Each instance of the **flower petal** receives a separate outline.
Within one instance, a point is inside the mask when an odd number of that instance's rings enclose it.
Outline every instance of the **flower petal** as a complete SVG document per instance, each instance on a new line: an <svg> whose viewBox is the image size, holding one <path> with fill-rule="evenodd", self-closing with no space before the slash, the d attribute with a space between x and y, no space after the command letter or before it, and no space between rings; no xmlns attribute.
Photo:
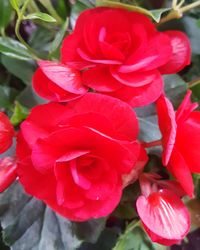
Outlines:
<svg viewBox="0 0 200 250"><path fill-rule="evenodd" d="M176 73L181 70L186 66L190 64L191 58L191 52L190 43L188 38L183 32L177 31L166 31L165 34L168 35L171 40L171 45L173 50L171 59L164 65L159 68L161 69L159 69L162 74L171 74Z"/></svg>
<svg viewBox="0 0 200 250"><path fill-rule="evenodd" d="M138 199L136 203L138 213L141 219L144 224L153 234L158 236L158 238L162 238L173 242L174 240L178 241L184 238L184 236L188 233L190 226L190 222L189 213L180 198L172 191L163 189L157 192L150 194L149 197L141 196ZM157 240L152 237L152 240ZM150 233L150 237L152 236Z"/></svg>
<svg viewBox="0 0 200 250"><path fill-rule="evenodd" d="M170 101L163 95L157 100L156 104L158 116L158 122L162 135L163 153L162 155L163 165L167 165L170 159L171 154L175 143L177 126L175 118L175 113L172 105Z"/></svg>

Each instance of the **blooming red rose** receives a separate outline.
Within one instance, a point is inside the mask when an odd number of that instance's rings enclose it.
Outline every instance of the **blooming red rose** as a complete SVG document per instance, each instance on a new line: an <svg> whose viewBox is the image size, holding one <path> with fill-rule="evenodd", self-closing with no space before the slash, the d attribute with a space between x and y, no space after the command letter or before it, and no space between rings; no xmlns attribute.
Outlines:
<svg viewBox="0 0 200 250"><path fill-rule="evenodd" d="M14 129L11 123L10 122L9 118L2 112L0 112L0 154L4 152L12 145L12 141L14 134Z"/></svg>
<svg viewBox="0 0 200 250"><path fill-rule="evenodd" d="M123 186L122 180L124 175L130 173L136 164L140 153L140 146L136 139L138 132L138 122L136 117L129 105L115 98L93 93L88 93L82 97L65 105L57 103L51 103L34 107L27 119L21 125L21 131L18 137L17 148L18 165L17 170L20 182L28 193L42 200L60 214L72 220L79 221L105 216L112 212L120 200Z"/></svg>
<svg viewBox="0 0 200 250"><path fill-rule="evenodd" d="M200 148L200 111L192 111L199 105L196 103L191 103L190 101L191 91L188 92L178 110L175 112L172 105L168 99L164 96L162 96L158 99L157 104L158 120L160 129L162 133L163 155L163 163L168 169L177 179L187 193L187 194L191 196L193 195L194 187L192 178L191 173L200 173L200 156L199 152Z"/></svg>
<svg viewBox="0 0 200 250"><path fill-rule="evenodd" d="M165 245L172 245L182 240L188 232L190 227L190 218L189 213L187 209L177 194L184 193L180 186L176 182L165 180L160 180L159 176L154 176L151 174L142 174L140 178L140 183L142 194L137 200L136 205L138 213L142 221L145 230L150 237L152 241Z"/></svg>
<svg viewBox="0 0 200 250"><path fill-rule="evenodd" d="M177 72L190 63L190 47L188 38L182 32L176 31L158 32L152 22L143 14L122 9L101 7L83 11L78 19L74 30L72 34L66 37L63 43L61 53L61 59L62 63L82 71L82 80L84 85L99 92L114 96L127 102L134 106L139 106L146 105L153 102L159 97L163 90L163 84L161 74L168 74Z"/></svg>
<svg viewBox="0 0 200 250"><path fill-rule="evenodd" d="M42 97L51 101L65 102L71 100L75 99L79 97L87 92L88 88L82 85L81 77L79 71L76 70L66 65L59 63L51 61L44 61L40 60L38 63L40 67L37 69L33 76L33 87L38 94Z"/></svg>

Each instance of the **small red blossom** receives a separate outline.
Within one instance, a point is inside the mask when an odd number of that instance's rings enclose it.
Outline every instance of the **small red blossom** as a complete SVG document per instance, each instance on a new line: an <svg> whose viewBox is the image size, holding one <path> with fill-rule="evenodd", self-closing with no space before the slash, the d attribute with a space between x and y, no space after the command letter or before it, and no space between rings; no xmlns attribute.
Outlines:
<svg viewBox="0 0 200 250"><path fill-rule="evenodd" d="M82 85L82 82L80 72L66 65L59 63L51 61L43 61L38 61L39 67L34 74L33 79L33 88L39 95L45 99L52 101L64 102L75 99L81 96L87 92L88 88Z"/></svg>
<svg viewBox="0 0 200 250"><path fill-rule="evenodd" d="M179 242L183 239L188 232L190 227L190 219L189 212L180 198L177 194L180 193L181 188L177 183L165 180L161 180L154 176L147 174L143 174L140 178L140 183L142 194L137 200L136 205L138 213L142 221L145 230L150 237L152 241L165 245L169 246ZM171 189L173 186L173 190Z"/></svg>
<svg viewBox="0 0 200 250"><path fill-rule="evenodd" d="M105 216L111 213L120 201L123 187L123 176L129 174L137 163L140 153L141 146L136 140L138 133L138 122L135 114L129 105L117 99L111 97L93 93L87 93L86 95L65 105L57 103L50 103L33 108L30 115L21 125L21 131L19 134L17 142L17 155L18 161L17 172L21 183L29 194L41 199L57 212L70 219L76 221L82 221L94 218ZM141 161L145 162L146 157L143 150Z"/></svg>
<svg viewBox="0 0 200 250"><path fill-rule="evenodd" d="M158 32L153 24L148 17L140 13L128 11L124 9L99 7L83 11L78 19L74 30L72 34L66 37L63 43L61 53L61 62L81 71L84 86L91 88L96 91L116 97L125 101L134 106L142 106L154 102L160 95L163 91L163 83L161 74L171 74L179 71L190 63L190 54L191 54L189 41L185 34L179 31Z"/></svg>
<svg viewBox="0 0 200 250"><path fill-rule="evenodd" d="M14 135L14 129L11 123L10 122L9 118L2 112L0 112L0 154L3 153L8 149L9 149L12 144L12 140Z"/></svg>
<svg viewBox="0 0 200 250"><path fill-rule="evenodd" d="M158 118L159 126L162 134L163 156L162 154L163 163L167 168L176 178L182 186L185 191L189 196L193 196L194 187L192 178L191 173L200 173L200 156L199 152L200 146L200 111L193 111L199 104L190 102L191 91L188 92L178 110L175 112L171 103L164 95L159 98L157 102L157 106Z"/></svg>
<svg viewBox="0 0 200 250"><path fill-rule="evenodd" d="M16 168L17 166L15 158L11 157L5 157L0 159L0 192L2 192L6 190L15 180L17 176L16 172Z"/></svg>

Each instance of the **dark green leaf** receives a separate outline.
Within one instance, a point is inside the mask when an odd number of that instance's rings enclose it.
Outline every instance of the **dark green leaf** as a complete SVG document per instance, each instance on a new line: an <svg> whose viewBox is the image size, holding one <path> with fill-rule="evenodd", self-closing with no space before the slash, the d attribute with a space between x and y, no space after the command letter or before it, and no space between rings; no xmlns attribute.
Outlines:
<svg viewBox="0 0 200 250"><path fill-rule="evenodd" d="M130 227L128 226L126 231L125 232L125 233L120 236L116 245L113 249L114 250L166 250L167 248L166 246L162 246L151 242L151 241L146 235L143 230L139 227L137 227L132 230L130 230L132 225L130 225Z"/></svg>
<svg viewBox="0 0 200 250"><path fill-rule="evenodd" d="M101 218L101 219L86 221L88 222L74 223L74 227L76 235L81 239L88 242L95 243L98 239L101 233L105 227L106 219L107 218Z"/></svg>
<svg viewBox="0 0 200 250"><path fill-rule="evenodd" d="M75 223L73 223L55 213L42 202L26 195L19 184L15 183L7 191L0 195L0 217L3 229L4 240L8 245L12 247L12 250L74 250L78 248L84 239L90 240L91 232L96 235L100 235L100 230L103 227L98 225L97 221L94 223L89 221L84 223L85 232L83 232L81 228L82 236L81 240L76 234L76 230L80 229L78 224L75 231L74 227ZM99 223L102 225L102 222Z"/></svg>
<svg viewBox="0 0 200 250"><path fill-rule="evenodd" d="M23 106L18 102L16 100L15 105L12 117L10 119L11 123L15 126L19 125L23 120L25 120L29 113L29 110Z"/></svg>
<svg viewBox="0 0 200 250"><path fill-rule="evenodd" d="M39 104L43 104L47 102L46 101L38 96L32 88L32 86L30 85L26 87L20 94L20 95L17 96L17 100L24 106L30 109Z"/></svg>
<svg viewBox="0 0 200 250"><path fill-rule="evenodd" d="M11 73L18 78L22 80L25 84L30 85L31 85L32 81L32 76L36 68L34 61L24 61L13 58L3 55L2 56L1 61L5 68Z"/></svg>
<svg viewBox="0 0 200 250"><path fill-rule="evenodd" d="M140 129L139 139L142 141L148 142L158 140L161 138L161 134L158 125L157 120L157 116L155 115L151 116L145 117L139 117Z"/></svg>
<svg viewBox="0 0 200 250"><path fill-rule="evenodd" d="M0 108L9 109L11 108L16 97L18 93L16 90L10 87L6 86L1 86L0 84Z"/></svg>
<svg viewBox="0 0 200 250"><path fill-rule="evenodd" d="M57 1L56 10L59 16L61 16L63 20L66 20L66 18L68 15L69 10L69 6L67 4L66 6L65 0L59 0Z"/></svg>
<svg viewBox="0 0 200 250"><path fill-rule="evenodd" d="M1 53L10 57L11 57L22 60L30 60L31 58L31 57L28 52L25 46L19 42L11 38L6 37L0 37L0 51Z"/></svg>
<svg viewBox="0 0 200 250"><path fill-rule="evenodd" d="M68 17L65 22L62 26L60 30L56 35L54 40L51 45L49 53L50 57L54 58L54 56L55 52L59 50L61 44L66 33L69 22L69 21Z"/></svg>
<svg viewBox="0 0 200 250"><path fill-rule="evenodd" d="M23 19L26 20L38 19L46 22L56 22L56 19L49 15L50 14L39 12L35 12L37 13L32 13L24 17Z"/></svg>
<svg viewBox="0 0 200 250"><path fill-rule="evenodd" d="M183 98L186 93L187 89L187 85L185 81L178 75L174 74L175 75L170 75L164 76L165 88L165 92L167 96L173 104L176 109L180 104Z"/></svg>
<svg viewBox="0 0 200 250"><path fill-rule="evenodd" d="M38 27L31 35L29 39L29 43L32 48L38 52L39 52L40 56L45 58L47 55L49 51L52 41L54 38L54 34L47 29L43 27Z"/></svg>
<svg viewBox="0 0 200 250"><path fill-rule="evenodd" d="M117 230L109 228L106 228L102 233L99 238L97 242L95 244L87 243L83 243L80 248L77 249L79 250L111 250L114 246L116 243L116 239L117 241L118 234Z"/></svg>
<svg viewBox="0 0 200 250"><path fill-rule="evenodd" d="M200 31L196 24L196 19L188 16L185 16L183 19L183 21L185 28L186 31L189 36L190 41L191 43L192 49L192 53L200 55L199 40L200 42Z"/></svg>
<svg viewBox="0 0 200 250"><path fill-rule="evenodd" d="M11 16L12 12L12 8L9 1L7 0L1 0L0 3L0 29L4 28L2 29L6 28L9 23Z"/></svg>

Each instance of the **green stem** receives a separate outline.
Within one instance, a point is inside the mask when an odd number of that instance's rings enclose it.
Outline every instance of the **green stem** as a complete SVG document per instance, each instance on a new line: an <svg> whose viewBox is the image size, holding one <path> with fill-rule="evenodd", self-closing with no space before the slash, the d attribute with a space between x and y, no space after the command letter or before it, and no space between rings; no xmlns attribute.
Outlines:
<svg viewBox="0 0 200 250"><path fill-rule="evenodd" d="M188 83L188 87L191 88L196 86L200 84L200 77L198 77L198 78Z"/></svg>
<svg viewBox="0 0 200 250"><path fill-rule="evenodd" d="M33 59L38 60L39 58L35 53L35 51L27 44L23 38L20 33L20 26L23 19L24 14L30 0L26 0L20 12L18 12L18 17L15 28L15 33L19 41L26 47L30 54L33 58Z"/></svg>
<svg viewBox="0 0 200 250"><path fill-rule="evenodd" d="M168 15L164 17L160 20L159 25L174 19L178 19L182 17L184 13L190 10L199 6L200 6L200 0L199 0L195 2L190 4L183 7L180 7L183 5L184 1L185 0L180 1L180 3L178 4L176 3L178 2L173 0L172 4L172 8L173 8Z"/></svg>
<svg viewBox="0 0 200 250"><path fill-rule="evenodd" d="M200 0L198 1L197 1L188 5L185 6L180 9L181 12L183 13L199 6L200 6Z"/></svg>
<svg viewBox="0 0 200 250"><path fill-rule="evenodd" d="M121 244L123 244L122 242L125 240L128 234L129 233L135 228L139 226L140 222L140 220L136 221L134 221L129 224L126 229L124 233L122 234L121 235L118 240L115 246L112 250L118 250L122 249Z"/></svg>

